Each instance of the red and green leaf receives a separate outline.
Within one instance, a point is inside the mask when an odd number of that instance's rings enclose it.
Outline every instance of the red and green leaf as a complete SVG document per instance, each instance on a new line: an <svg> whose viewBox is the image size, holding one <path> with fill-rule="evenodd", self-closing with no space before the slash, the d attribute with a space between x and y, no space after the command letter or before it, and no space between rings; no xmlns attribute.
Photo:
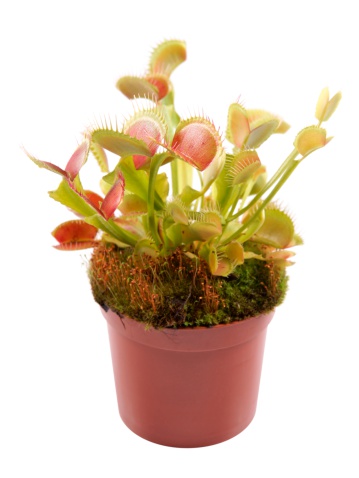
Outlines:
<svg viewBox="0 0 359 478"><path fill-rule="evenodd" d="M132 137L142 141L147 145L150 155L139 155L135 154L133 158L136 169L140 168L149 161L147 156L153 156L162 142L166 134L166 125L162 116L157 109L138 112L125 123L124 128L124 133Z"/></svg>
<svg viewBox="0 0 359 478"><path fill-rule="evenodd" d="M105 197L101 205L100 209L106 219L111 218L121 202L124 194L125 182L124 178L121 172L119 172L117 180L112 187Z"/></svg>
<svg viewBox="0 0 359 478"><path fill-rule="evenodd" d="M99 144L103 148L122 157L137 155L151 156L151 152L145 142L132 136L112 129L104 128L97 128L91 132L92 141Z"/></svg>
<svg viewBox="0 0 359 478"><path fill-rule="evenodd" d="M201 171L205 170L216 157L222 155L223 149L220 136L212 122L204 118L198 117L187 120L181 121L177 127L172 142L170 149L179 157L183 160Z"/></svg>
<svg viewBox="0 0 359 478"><path fill-rule="evenodd" d="M75 151L68 162L65 169L71 181L73 181L79 173L80 170L87 160L89 152L89 141L85 140Z"/></svg>
<svg viewBox="0 0 359 478"><path fill-rule="evenodd" d="M185 42L178 40L168 40L170 41L165 41L158 45L153 51L151 55L149 67L151 73L156 73L164 74L170 76L174 69L186 60L186 46Z"/></svg>
<svg viewBox="0 0 359 478"><path fill-rule="evenodd" d="M95 239L98 231L97 228L81 220L72 220L61 224L55 228L52 234L59 243L55 248L61 250L79 250L93 247L98 243Z"/></svg>

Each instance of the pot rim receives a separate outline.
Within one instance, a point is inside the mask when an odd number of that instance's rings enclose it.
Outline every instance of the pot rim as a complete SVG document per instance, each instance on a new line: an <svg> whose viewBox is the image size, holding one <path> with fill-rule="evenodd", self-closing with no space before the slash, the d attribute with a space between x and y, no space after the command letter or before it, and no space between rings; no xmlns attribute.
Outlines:
<svg viewBox="0 0 359 478"><path fill-rule="evenodd" d="M147 346L165 350L170 350L180 352L198 352L214 350L218 350L238 345L252 340L260 333L266 330L274 315L275 310L239 321L235 321L228 324L220 324L210 327L201 326L175 329L169 328L158 329L152 328L146 328L145 324L129 317L125 315L119 315L110 309L106 310L100 306L102 313L111 329L128 339L142 344Z"/></svg>

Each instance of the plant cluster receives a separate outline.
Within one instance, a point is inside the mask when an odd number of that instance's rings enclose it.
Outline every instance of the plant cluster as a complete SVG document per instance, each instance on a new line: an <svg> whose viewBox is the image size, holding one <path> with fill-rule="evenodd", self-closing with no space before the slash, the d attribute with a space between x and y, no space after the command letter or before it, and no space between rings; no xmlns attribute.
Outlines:
<svg viewBox="0 0 359 478"><path fill-rule="evenodd" d="M302 129L294 139L294 148L272 177L268 176L257 149L274 134L286 133L290 125L276 115L259 109L247 109L237 101L229 106L225 138L231 146L228 151L224 144L224 139L209 118L202 116L182 118L176 112L171 74L186 58L186 47L183 41L171 40L160 44L152 52L147 70L143 76L126 76L119 79L116 86L122 93L135 102L134 113L121 126L116 121L104 120L86 130L82 142L63 168L28 155L37 165L60 175L62 181L57 189L48 193L51 197L73 211L79 218L60 224L52 233L58 242L57 248L61 250L76 250L94 247L114 251L105 245L112 244L135 263L147 257L154 271L156 262L164 264L169 256L185 258L200 268L204 262L212 276L226 278L254 259L281 269L291 264L292 247L302 243L291 218L274 200L279 190L302 161L314 151L326 145L330 139L322 125L332 115L342 97L339 92L330 99L328 88L323 89L318 100L315 113L317 124ZM80 171L91 153L96 159L101 171L101 195L84 187L80 179ZM108 152L117 155L115 167L110 170ZM138 107L138 99L143 99L144 107ZM181 322L186 321L181 312Z"/></svg>

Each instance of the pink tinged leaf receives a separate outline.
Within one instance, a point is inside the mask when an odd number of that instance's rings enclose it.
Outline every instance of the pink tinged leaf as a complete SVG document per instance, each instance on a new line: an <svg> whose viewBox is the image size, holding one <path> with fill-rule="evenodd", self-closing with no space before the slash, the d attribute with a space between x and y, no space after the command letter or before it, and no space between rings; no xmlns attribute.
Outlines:
<svg viewBox="0 0 359 478"><path fill-rule="evenodd" d="M151 74L146 76L146 80L151 84L157 88L157 99L160 100L166 96L168 94L169 90L169 83L168 78L164 75L160 74L156 73L158 74Z"/></svg>
<svg viewBox="0 0 359 478"><path fill-rule="evenodd" d="M300 131L295 139L294 145L298 151L303 157L320 148L325 146L331 138L327 139L326 134L326 130L322 128L315 126L310 126L305 128Z"/></svg>
<svg viewBox="0 0 359 478"><path fill-rule="evenodd" d="M124 133L138 140L142 140L147 146L151 156L155 154L163 140L166 133L166 127L164 121L157 110L148 110L150 111L138 112L124 124ZM139 169L149 161L149 158L143 155L135 155L133 157L135 168Z"/></svg>
<svg viewBox="0 0 359 478"><path fill-rule="evenodd" d="M100 241L81 241L79 242L73 242L63 243L53 246L55 249L60 250L66 251L81 250L95 247L99 242Z"/></svg>
<svg viewBox="0 0 359 478"><path fill-rule="evenodd" d="M240 149L244 146L245 141L248 136L250 132L250 128L246 110L238 103L235 103L230 105L228 113L227 128L226 136L229 141Z"/></svg>
<svg viewBox="0 0 359 478"><path fill-rule="evenodd" d="M168 40L170 41L165 41L158 45L153 51L150 60L150 71L153 73L157 73L164 74L168 76L172 73L174 69L186 60L186 46L185 42L178 40Z"/></svg>
<svg viewBox="0 0 359 478"><path fill-rule="evenodd" d="M38 167L43 168L60 175L66 178L70 177L69 176L67 172L61 168L53 164L53 163L42 161L29 154L25 149L24 151L25 153Z"/></svg>
<svg viewBox="0 0 359 478"><path fill-rule="evenodd" d="M150 164L150 158L145 156L138 155L134 155L133 157L134 165L136 169L137 170L145 168Z"/></svg>
<svg viewBox="0 0 359 478"><path fill-rule="evenodd" d="M68 174L69 178L73 181L78 174L81 168L87 160L89 152L89 141L87 140L80 144L79 146L71 157L66 166L65 170Z"/></svg>
<svg viewBox="0 0 359 478"><path fill-rule="evenodd" d="M176 155L197 169L201 171L205 170L216 156L221 154L223 150L220 137L214 126L210 121L203 118L193 118L179 123L173 138L171 149Z"/></svg>
<svg viewBox="0 0 359 478"><path fill-rule="evenodd" d="M55 228L52 234L59 243L55 248L61 250L77 250L94 247L97 242L95 238L98 232L97 228L81 220L72 220L61 224Z"/></svg>
<svg viewBox="0 0 359 478"><path fill-rule="evenodd" d="M295 253L292 251L286 250L282 250L276 251L278 250L274 251L268 251L270 252L266 253L265 258L270 260L271 259L275 260L278 259L282 259L286 260L295 256Z"/></svg>
<svg viewBox="0 0 359 478"><path fill-rule="evenodd" d="M119 172L119 177L103 200L102 204L100 209L104 216L107 220L111 218L121 202L124 194L125 181L123 176L121 172Z"/></svg>

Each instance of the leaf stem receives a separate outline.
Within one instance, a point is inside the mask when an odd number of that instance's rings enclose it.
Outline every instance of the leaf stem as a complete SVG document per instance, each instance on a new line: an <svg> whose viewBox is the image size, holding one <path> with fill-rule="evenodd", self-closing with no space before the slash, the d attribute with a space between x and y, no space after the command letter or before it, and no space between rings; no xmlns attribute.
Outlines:
<svg viewBox="0 0 359 478"><path fill-rule="evenodd" d="M245 224L244 224L222 244L226 245L233 241L237 240L246 229L254 222L264 209L267 205L274 197L290 176L302 160L296 161L293 156L288 164L286 160L286 171L285 171L276 185L264 200L255 212Z"/></svg>
<svg viewBox="0 0 359 478"><path fill-rule="evenodd" d="M286 170L290 167L292 162L294 161L298 154L297 148L296 150L295 148L278 169L277 171L270 180L245 207L241 208L237 213L231 216L227 219L227 223L239 217L257 203L258 200L262 197L265 192L269 190L282 175L284 175Z"/></svg>
<svg viewBox="0 0 359 478"><path fill-rule="evenodd" d="M167 153L163 153L153 158L151 163L149 176L148 195L148 223L150 232L157 247L159 247L162 245L162 241L159 235L156 224L155 211L154 202L155 204L155 194L156 178L160 167L164 161L167 157Z"/></svg>
<svg viewBox="0 0 359 478"><path fill-rule="evenodd" d="M175 159L171 161L171 168L172 188L172 194L174 197L178 195L179 193L178 173L178 160L176 157Z"/></svg>

